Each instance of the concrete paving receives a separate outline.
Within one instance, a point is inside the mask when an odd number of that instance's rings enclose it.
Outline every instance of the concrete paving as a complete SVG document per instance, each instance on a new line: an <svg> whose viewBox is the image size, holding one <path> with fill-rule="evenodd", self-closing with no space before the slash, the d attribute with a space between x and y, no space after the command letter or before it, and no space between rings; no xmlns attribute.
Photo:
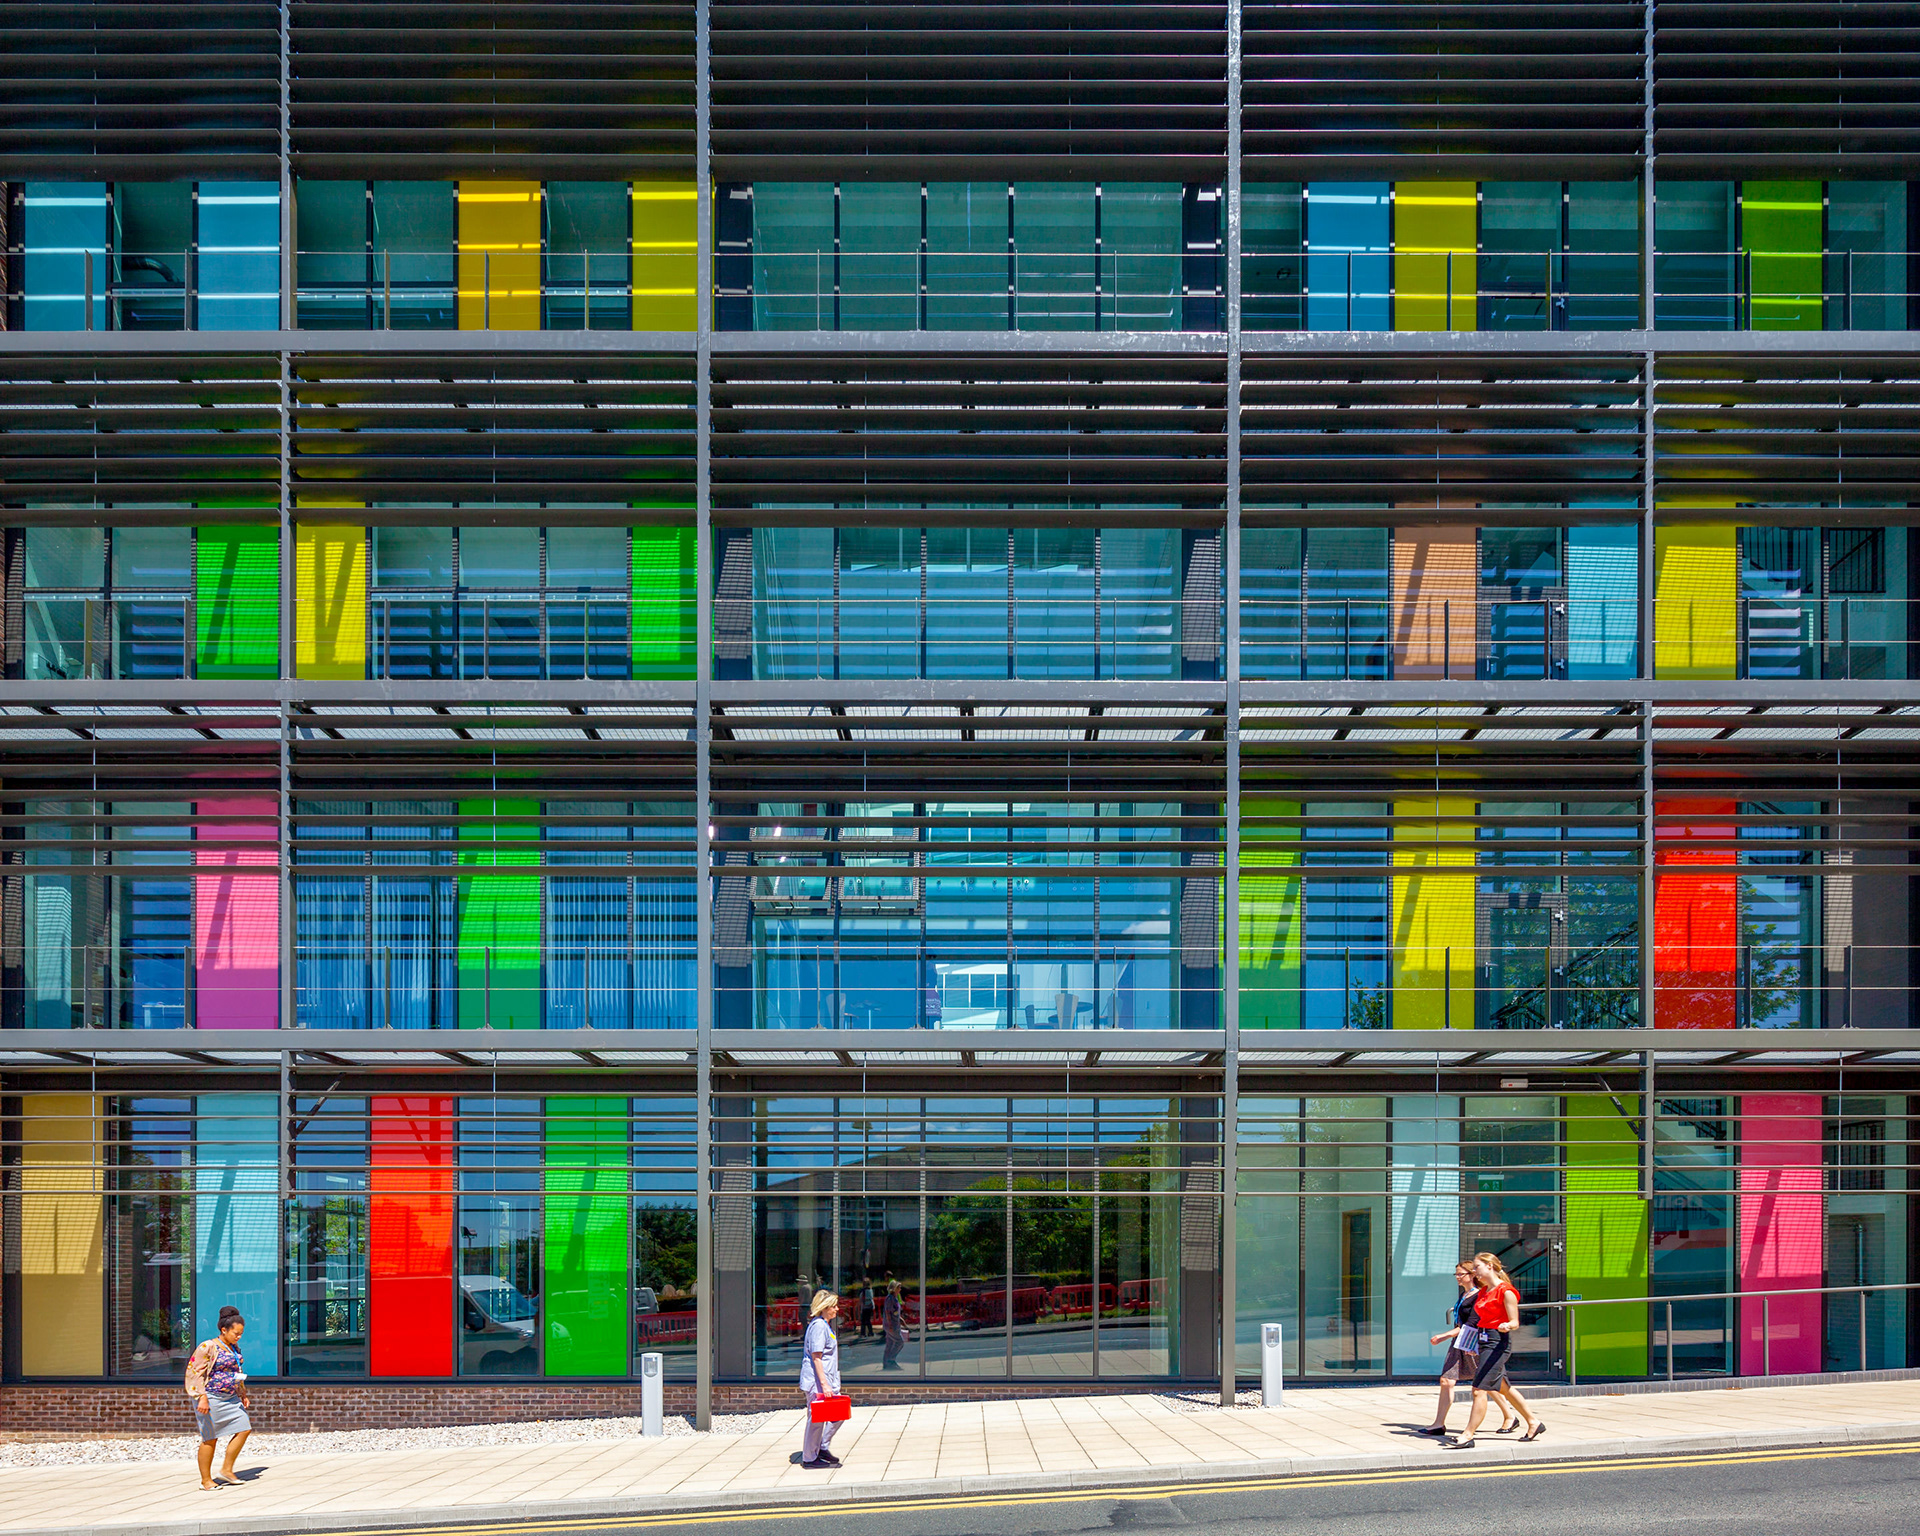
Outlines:
<svg viewBox="0 0 1920 1536"><path fill-rule="evenodd" d="M1531 1447L1485 1433L1473 1450L1452 1450L1411 1433L1431 1416L1435 1393L1427 1387L1293 1389L1280 1409L1184 1412L1160 1396L1117 1396L858 1408L833 1444L845 1467L813 1472L795 1464L803 1417L799 1408L752 1434L435 1450L241 1458L242 1484L202 1493L184 1441L181 1462L0 1470L0 1532L106 1531L118 1536L203 1536L236 1531L325 1531L554 1515L587 1516L1037 1487L1105 1486L1382 1467L1422 1467L1522 1458L1560 1459L1749 1447L1920 1438L1920 1380L1561 1398L1540 1404L1549 1432ZM1463 1428L1467 1408L1460 1404L1450 1422Z"/></svg>

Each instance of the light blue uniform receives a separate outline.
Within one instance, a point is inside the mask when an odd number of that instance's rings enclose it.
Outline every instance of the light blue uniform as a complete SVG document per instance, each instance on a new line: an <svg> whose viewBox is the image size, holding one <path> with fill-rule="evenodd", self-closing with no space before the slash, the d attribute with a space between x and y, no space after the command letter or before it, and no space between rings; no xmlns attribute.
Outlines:
<svg viewBox="0 0 1920 1536"><path fill-rule="evenodd" d="M810 1403L815 1396L839 1395L841 1388L836 1331L824 1317L814 1317L808 1323L804 1332L800 1385ZM809 1414L803 1439L802 1461L811 1462L826 1448L839 1427L838 1423L813 1423ZM816 1373L814 1359L816 1353L820 1358L820 1370Z"/></svg>

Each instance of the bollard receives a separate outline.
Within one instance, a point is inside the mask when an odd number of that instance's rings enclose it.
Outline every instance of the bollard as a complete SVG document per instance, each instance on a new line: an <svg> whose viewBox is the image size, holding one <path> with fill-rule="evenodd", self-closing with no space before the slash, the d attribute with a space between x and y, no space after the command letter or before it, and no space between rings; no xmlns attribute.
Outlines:
<svg viewBox="0 0 1920 1536"><path fill-rule="evenodd" d="M662 1419L663 1378L662 1356L659 1352L648 1352L641 1356L642 1436L655 1438L663 1436Z"/></svg>
<svg viewBox="0 0 1920 1536"><path fill-rule="evenodd" d="M1283 1372L1282 1325L1277 1323L1261 1324L1261 1365L1262 1407L1277 1408L1283 1406Z"/></svg>

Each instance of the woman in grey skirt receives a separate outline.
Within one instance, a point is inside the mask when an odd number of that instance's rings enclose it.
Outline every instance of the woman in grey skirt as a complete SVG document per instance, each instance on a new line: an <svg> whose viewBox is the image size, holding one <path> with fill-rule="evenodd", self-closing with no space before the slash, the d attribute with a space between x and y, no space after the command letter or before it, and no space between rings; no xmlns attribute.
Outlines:
<svg viewBox="0 0 1920 1536"><path fill-rule="evenodd" d="M244 1365L239 1345L246 1324L238 1309L228 1304L219 1312L217 1337L199 1343L189 1360L185 1381L186 1390L193 1403L200 1439L198 1464L203 1491L219 1486L211 1475L216 1440L230 1435L220 1476L225 1483L236 1480L236 1461L251 1432Z"/></svg>

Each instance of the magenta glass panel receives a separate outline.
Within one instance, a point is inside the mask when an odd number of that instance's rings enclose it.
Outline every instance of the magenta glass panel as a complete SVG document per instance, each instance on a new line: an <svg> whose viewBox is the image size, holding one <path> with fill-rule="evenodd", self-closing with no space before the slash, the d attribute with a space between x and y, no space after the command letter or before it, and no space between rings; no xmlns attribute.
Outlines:
<svg viewBox="0 0 1920 1536"><path fill-rule="evenodd" d="M194 925L195 965L195 1020L198 1028L273 1028L278 1022L279 875L270 873L202 875L195 878ZM276 802L264 797L199 800L197 842L259 844L235 848L196 848L195 865L234 871L257 866L272 872L275 865L278 831ZM208 816L259 816L257 821L207 823Z"/></svg>
<svg viewBox="0 0 1920 1536"><path fill-rule="evenodd" d="M1822 1170L1821 1166L1822 1100L1818 1094L1744 1095L1739 1146L1739 1290L1782 1291L1821 1286L1823 1272ZM1741 1374L1760 1374L1766 1361L1775 1374L1820 1371L1822 1359L1822 1304L1818 1295L1743 1298L1740 1304ZM1763 1316L1771 1342L1770 1352L1763 1348Z"/></svg>

